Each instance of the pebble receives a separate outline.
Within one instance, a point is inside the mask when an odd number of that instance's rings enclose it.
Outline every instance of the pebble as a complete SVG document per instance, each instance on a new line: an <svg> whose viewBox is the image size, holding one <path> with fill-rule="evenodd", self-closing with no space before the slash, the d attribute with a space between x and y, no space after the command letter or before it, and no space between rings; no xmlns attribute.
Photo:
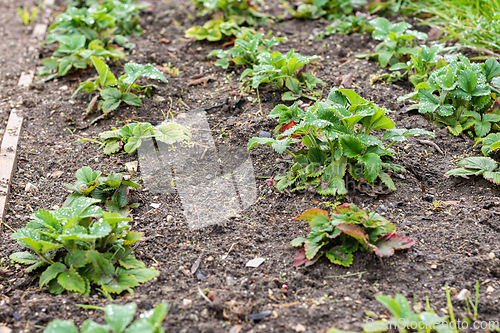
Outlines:
<svg viewBox="0 0 500 333"><path fill-rule="evenodd" d="M459 300L463 300L468 297L470 296L470 292L466 289L462 289L458 295L455 297Z"/></svg>
<svg viewBox="0 0 500 333"><path fill-rule="evenodd" d="M268 133L270 132L260 130L259 133L259 137L264 138L270 138L272 137L271 133Z"/></svg>
<svg viewBox="0 0 500 333"><path fill-rule="evenodd" d="M59 197L55 197L55 198L56 203L62 203L63 201L63 199Z"/></svg>
<svg viewBox="0 0 500 333"><path fill-rule="evenodd" d="M489 259L493 260L495 258L495 254L496 253L492 252L488 254Z"/></svg>
<svg viewBox="0 0 500 333"><path fill-rule="evenodd" d="M232 277L230 276L226 276L226 283L228 286L232 286L236 285L237 281Z"/></svg>
<svg viewBox="0 0 500 333"><path fill-rule="evenodd" d="M153 97L153 101L157 103L165 102L167 100L164 97L156 95L156 96Z"/></svg>
<svg viewBox="0 0 500 333"><path fill-rule="evenodd" d="M487 293L493 293L494 292L494 288L492 286L488 286L486 290Z"/></svg>
<svg viewBox="0 0 500 333"><path fill-rule="evenodd" d="M169 222L170 222L175 218L171 215L167 215L166 219L168 223Z"/></svg>
<svg viewBox="0 0 500 333"><path fill-rule="evenodd" d="M202 310L200 314L202 316L200 317L207 318L209 317L209 313L207 309L206 308Z"/></svg>
<svg viewBox="0 0 500 333"><path fill-rule="evenodd" d="M422 199L428 202L432 202L434 201L434 197L430 195L426 196Z"/></svg>
<svg viewBox="0 0 500 333"><path fill-rule="evenodd" d="M210 262L214 261L214 257L210 256L205 260L209 262Z"/></svg>
<svg viewBox="0 0 500 333"><path fill-rule="evenodd" d="M306 330L306 329L303 325L299 323L299 324L296 325L295 330L297 332L305 332Z"/></svg>
<svg viewBox="0 0 500 333"><path fill-rule="evenodd" d="M183 299L183 306L188 307L190 307L192 304L192 300L188 299Z"/></svg>
<svg viewBox="0 0 500 333"><path fill-rule="evenodd" d="M27 183L25 187L25 191L30 193L34 193L38 192L38 188L34 185L30 183Z"/></svg>
<svg viewBox="0 0 500 333"><path fill-rule="evenodd" d="M0 326L0 333L11 333L12 331L13 330L5 326Z"/></svg>
<svg viewBox="0 0 500 333"><path fill-rule="evenodd" d="M12 314L15 319L19 321L20 319L20 314L17 312L15 312Z"/></svg>

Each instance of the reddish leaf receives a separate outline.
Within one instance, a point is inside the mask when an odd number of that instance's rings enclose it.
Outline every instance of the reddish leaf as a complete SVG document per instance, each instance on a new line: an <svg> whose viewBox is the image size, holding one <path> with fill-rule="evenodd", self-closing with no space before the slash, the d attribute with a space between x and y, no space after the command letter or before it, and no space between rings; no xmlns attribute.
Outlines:
<svg viewBox="0 0 500 333"><path fill-rule="evenodd" d="M351 204L347 203L345 203L341 205L336 207L336 214L345 214L352 211L352 209Z"/></svg>
<svg viewBox="0 0 500 333"><path fill-rule="evenodd" d="M371 252L375 250L373 245L369 243L368 236L368 235L364 229L360 226L352 223L341 223L336 225L337 228L344 233L356 239L363 247Z"/></svg>
<svg viewBox="0 0 500 333"><path fill-rule="evenodd" d="M311 260L307 259L305 253L305 249L300 249L296 254L294 258L294 267L298 267L302 266L307 267L315 263L320 257L321 256L317 256L315 259Z"/></svg>
<svg viewBox="0 0 500 333"><path fill-rule="evenodd" d="M384 236L378 239L375 243L375 247L374 249L376 254L381 257L386 257L390 256L394 254L394 250L398 250L407 249L414 245L416 242L404 236L392 233Z"/></svg>
<svg viewBox="0 0 500 333"><path fill-rule="evenodd" d="M328 219L329 219L329 216L327 211L319 209L320 208L313 208L306 211L300 215L292 219L293 220L307 220L307 222L309 222L314 218L318 217L322 217Z"/></svg>

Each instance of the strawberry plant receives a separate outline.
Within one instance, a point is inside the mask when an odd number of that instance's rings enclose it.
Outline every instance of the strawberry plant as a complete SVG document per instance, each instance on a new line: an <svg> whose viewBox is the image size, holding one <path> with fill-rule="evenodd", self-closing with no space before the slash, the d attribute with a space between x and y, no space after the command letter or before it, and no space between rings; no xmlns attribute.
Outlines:
<svg viewBox="0 0 500 333"><path fill-rule="evenodd" d="M84 309L100 310L104 311L106 324L100 324L90 319L83 322L80 333L106 333L110 332L117 333L131 333L135 332L148 333L164 333L165 331L161 326L169 308L168 303L160 303L152 309L141 314L140 319L133 321L137 306L136 302L124 305L110 304L103 308L94 306L78 305ZM45 329L43 333L77 333L79 332L72 320L52 320Z"/></svg>
<svg viewBox="0 0 500 333"><path fill-rule="evenodd" d="M76 184L62 184L73 192L64 202L63 207L71 207L74 201L83 196L90 196L104 203L109 211L119 211L127 207L129 200L129 192L130 188L139 188L140 186L131 179L130 175L126 175L122 173L111 174L107 176L103 175L101 171L94 171L89 167L84 167L76 171L75 175L77 179ZM137 204L129 206L132 208L137 207Z"/></svg>
<svg viewBox="0 0 500 333"><path fill-rule="evenodd" d="M185 33L186 37L200 40L217 41L229 36L237 36L246 30L241 26L245 24L251 26L255 26L259 23L265 22L270 18L267 15L260 13L250 0L193 0L200 15L210 15L214 14L213 19L209 20L202 26L194 26L188 29Z"/></svg>
<svg viewBox="0 0 500 333"><path fill-rule="evenodd" d="M496 184L500 184L500 169L498 163L494 160L488 157L469 157L461 160L457 165L460 168L453 169L449 171L444 175L449 176L459 176L464 178L468 178L471 176L477 176L481 175L487 180Z"/></svg>
<svg viewBox="0 0 500 333"><path fill-rule="evenodd" d="M305 97L311 99L316 99L317 94L313 90L319 85L326 85L323 81L317 78L310 72L306 72L307 65L320 57L318 56L303 56L295 53L293 49L283 56L280 52L263 52L257 56L257 60L258 64L244 70L239 79L244 81L244 85L249 83L253 89L257 89L262 84L269 84L276 88L289 90L282 95L282 100L295 100L301 97ZM310 91L310 95L305 93Z"/></svg>
<svg viewBox="0 0 500 333"><path fill-rule="evenodd" d="M22 252L13 253L9 258L15 262L30 265L25 271L29 272L40 270L39 283L40 289L47 285L50 292L58 294L67 291L87 295L91 293L91 283L95 284L104 294L119 293L126 290L133 294L132 288L137 286L158 276L159 272L153 269L145 268L145 264L135 258L131 245L143 239L143 235L138 232L128 231L131 218L127 218L122 212L105 212L96 205L100 200L82 196L73 200L70 206L51 211L40 209L33 214L31 222L11 235L19 244L35 253Z"/></svg>
<svg viewBox="0 0 500 333"><path fill-rule="evenodd" d="M324 17L328 20L332 20L337 18L341 18L350 14L353 12L354 8L363 6L367 4L367 0L301 0L300 4L294 9L288 7L291 11L293 16L297 18L308 19L318 19Z"/></svg>
<svg viewBox="0 0 500 333"><path fill-rule="evenodd" d="M431 132L419 129L396 129L393 121L385 115L386 111L372 102L362 98L352 90L342 89L332 89L327 99L315 102L306 113L295 104L290 107L283 105L276 106L267 117L278 118L279 124L275 130L275 138L252 138L248 144L248 149L258 145L270 145L279 153L288 152L296 160L286 175L280 175L275 178L277 182L276 189L281 190L290 187L292 191L307 190L324 195L342 195L347 193L344 178L347 171L355 181L373 186L377 184L383 184L391 190L396 189L388 172L406 172L403 167L393 163L387 159L396 154L390 147L396 142L403 141L410 135L435 135ZM380 130L387 130L380 139L372 134ZM384 139L392 142L387 145L383 144Z"/></svg>
<svg viewBox="0 0 500 333"><path fill-rule="evenodd" d="M46 80L67 75L72 68L81 69L91 65L90 57L94 56L107 61L122 59L126 56L120 46L131 48L135 46L129 42L127 35L134 34L138 36L143 33L138 23L138 12L147 7L137 4L132 0L106 0L104 1L89 1L83 8L68 7L65 12L59 15L49 29L49 34L47 38L47 44L58 42L58 46L51 57L43 60L39 76Z"/></svg>
<svg viewBox="0 0 500 333"><path fill-rule="evenodd" d="M115 128L111 131L106 131L99 134L99 138L103 140L101 147L104 147L104 154L112 154L118 152L122 147L126 153L130 154L137 150L141 145L143 140L150 138L154 138L156 140L167 144L171 144L191 139L192 135L184 126L171 122L165 122L156 127L148 123L131 123L123 127L119 130Z"/></svg>
<svg viewBox="0 0 500 333"><path fill-rule="evenodd" d="M357 33L372 32L373 28L368 21L363 15L350 15L335 19L330 25L326 26L324 30L321 31L316 35L314 37L319 40L323 39L326 36L337 34L346 34Z"/></svg>
<svg viewBox="0 0 500 333"><path fill-rule="evenodd" d="M97 108L102 109L105 114L117 108L123 102L129 105L136 106L142 106L142 102L140 98L146 96L150 97L152 89L157 86L151 85L142 86L136 83L139 78L144 77L165 82L168 82L162 73L154 66L150 64L144 65L133 63L129 63L125 65L125 75L121 76L117 79L103 61L95 57L91 57L92 62L98 73L99 77L93 81L82 82L72 95L72 98L83 90L90 94L94 91L98 91L100 95L96 95L89 104L87 110L87 115ZM141 94L139 97L135 93ZM100 96L103 100L98 100Z"/></svg>
<svg viewBox="0 0 500 333"><path fill-rule="evenodd" d="M91 62L91 57L98 57L107 60L114 60L123 59L125 55L119 48L114 48L110 46L105 47L101 41L97 40L90 43L86 49L85 44L85 36L76 36L72 37L63 35L56 35L55 40L59 42L59 48L53 53L52 57L41 60L43 67L40 69L39 76L47 80L66 75L73 69L85 69Z"/></svg>
<svg viewBox="0 0 500 333"><path fill-rule="evenodd" d="M380 257L392 256L395 250L409 249L416 242L393 232L396 227L383 217L375 212L361 210L353 204L346 204L336 207L335 211L330 218L328 212L317 208L309 209L293 220L306 220L309 224L309 233L307 238L298 237L291 241L291 246L304 246L294 257L294 267L303 266L307 267L313 264L324 255L333 263L348 267L353 263L353 253L358 250L373 253Z"/></svg>
<svg viewBox="0 0 500 333"><path fill-rule="evenodd" d="M484 156L487 156L494 151L500 148L500 133L491 133L486 136L487 137L480 138L476 140L476 145L480 143L482 144L481 150Z"/></svg>
<svg viewBox="0 0 500 333"><path fill-rule="evenodd" d="M432 121L445 124L453 135L459 135L462 131L474 129L476 137L485 137L492 129L499 130L500 118L500 108L492 108L496 99L500 97L500 76L500 64L494 59L490 59L483 63L472 63L464 56L458 54L458 57L450 60L449 64L431 73L427 82L420 83L414 92L397 99L404 100L410 98L416 99L420 102L409 109L417 109Z"/></svg>
<svg viewBox="0 0 500 333"><path fill-rule="evenodd" d="M266 52L270 52L271 47L277 45L282 41L287 40L284 38L278 38L274 37L268 40L263 38L264 34L260 33L255 34L249 30L242 36L236 39L232 48L228 50L217 49L210 52L207 56L217 56L218 59L215 65L226 69L231 65L239 66L240 65L245 65L250 68L253 66L258 64L258 55Z"/></svg>
<svg viewBox="0 0 500 333"><path fill-rule="evenodd" d="M394 72L392 73L379 76L379 78L386 78L388 83L396 82L401 79L408 79L415 87L421 83L427 81L429 74L432 70L439 69L446 66L446 61L438 54L443 51L443 47L439 44L429 47L423 46L418 50L416 55L410 55L410 59L406 62L400 62L395 64L388 69ZM400 70L404 72L401 74Z"/></svg>
<svg viewBox="0 0 500 333"><path fill-rule="evenodd" d="M416 56L418 52L418 48L416 46L415 38L421 40L427 40L427 34L413 30L410 30L411 25L403 21L398 23L393 24L385 18L379 17L368 22L374 29L372 33L372 38L381 41L376 47L374 52L369 54L361 54L356 56L359 58L377 58L381 66L393 65L401 61L408 60L409 56L412 55Z"/></svg>

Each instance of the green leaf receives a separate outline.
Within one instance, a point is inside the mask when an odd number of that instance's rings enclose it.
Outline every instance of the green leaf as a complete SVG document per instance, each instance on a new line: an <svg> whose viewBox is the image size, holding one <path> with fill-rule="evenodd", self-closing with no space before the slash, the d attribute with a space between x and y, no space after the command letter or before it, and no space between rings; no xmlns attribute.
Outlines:
<svg viewBox="0 0 500 333"><path fill-rule="evenodd" d="M86 288L84 279L79 275L72 266L70 269L59 274L57 281L64 289L82 294L84 293Z"/></svg>
<svg viewBox="0 0 500 333"><path fill-rule="evenodd" d="M500 185L500 172L485 171L483 174L483 177L489 181L494 183L498 185L499 183Z"/></svg>
<svg viewBox="0 0 500 333"><path fill-rule="evenodd" d="M135 63L127 63L124 68L126 75L126 77L122 79L122 83L130 84L134 83L138 78L142 77L146 77L155 80L160 80L164 82L168 82L168 81L158 68L151 64L144 65Z"/></svg>
<svg viewBox="0 0 500 333"><path fill-rule="evenodd" d="M105 285L102 286L102 289L107 292L112 293L121 293L122 291L130 289L135 287L139 285L139 283L133 275L127 274L120 274L114 279Z"/></svg>
<svg viewBox="0 0 500 333"><path fill-rule="evenodd" d="M496 161L488 157L467 157L469 158L465 158L458 163L458 167L463 167L469 169L476 169L484 171L493 171L496 169L498 165Z"/></svg>
<svg viewBox="0 0 500 333"><path fill-rule="evenodd" d="M112 139L108 141L107 141L105 146L103 150L104 154L110 155L119 151L122 143L121 140L116 139Z"/></svg>
<svg viewBox="0 0 500 333"><path fill-rule="evenodd" d="M466 70L461 71L458 77L458 84L462 90L463 90L469 94L471 94L474 89L476 88L477 82L477 78L474 72L470 70L466 69Z"/></svg>
<svg viewBox="0 0 500 333"><path fill-rule="evenodd" d="M42 273L40 277L39 284L40 288L41 288L52 280L56 278L59 274L67 269L67 268L64 264L57 262L50 266Z"/></svg>
<svg viewBox="0 0 500 333"><path fill-rule="evenodd" d="M119 260L120 265L126 269L141 268L145 268L145 264L141 261L137 260L133 255L131 255L121 260Z"/></svg>
<svg viewBox="0 0 500 333"><path fill-rule="evenodd" d="M390 176L387 173L381 172L378 175L381 180L390 190L395 191L396 191L396 187Z"/></svg>
<svg viewBox="0 0 500 333"><path fill-rule="evenodd" d="M110 70L108 66L101 60L100 59L95 57L91 57L91 60L94 66L98 72L99 74L100 79L100 83L103 87L108 86L115 85L117 82L116 78Z"/></svg>
<svg viewBox="0 0 500 333"><path fill-rule="evenodd" d="M182 126L175 123L168 122L164 122L154 130L154 137L158 140L166 143L171 144L178 141L186 140L191 138L191 133L188 132L186 128Z"/></svg>
<svg viewBox="0 0 500 333"><path fill-rule="evenodd" d="M116 333L123 332L128 325L132 322L137 306L134 302L126 305L109 304L104 308L106 324Z"/></svg>
<svg viewBox="0 0 500 333"><path fill-rule="evenodd" d="M490 58L484 63L484 67L483 68L486 78L486 82L490 82L491 80L499 75L500 75L500 65L496 59Z"/></svg>
<svg viewBox="0 0 500 333"><path fill-rule="evenodd" d="M340 135L340 140L341 146L343 150L343 155L351 158L359 156L359 155L362 151L363 147L362 143L359 139L354 136L348 135L342 135L341 137Z"/></svg>
<svg viewBox="0 0 500 333"><path fill-rule="evenodd" d="M372 153L368 153L368 154L363 155L358 158L358 162L364 165L364 173L366 180L370 183L371 183L377 178L379 174L382 169L382 162L380 158L381 157L376 154Z"/></svg>
<svg viewBox="0 0 500 333"><path fill-rule="evenodd" d="M123 237L124 243L124 245L130 245L142 240L143 238L143 233L140 232L128 231L124 238Z"/></svg>
<svg viewBox="0 0 500 333"><path fill-rule="evenodd" d="M15 262L23 264L30 265L34 264L40 261L40 259L35 255L30 253L24 252L17 252L10 255L9 258L10 259Z"/></svg>
<svg viewBox="0 0 500 333"><path fill-rule="evenodd" d="M392 57L393 57L394 51L383 51L378 54L378 60L380 64L381 67L385 68L388 64Z"/></svg>
<svg viewBox="0 0 500 333"><path fill-rule="evenodd" d="M155 326L151 323L144 319L140 319L136 321L135 321L126 329L124 333L134 333L138 332L143 333L155 333L156 331Z"/></svg>
<svg viewBox="0 0 500 333"><path fill-rule="evenodd" d="M292 77L290 77L286 79L286 86L289 90L298 95L302 94L301 93L300 82L296 79Z"/></svg>
<svg viewBox="0 0 500 333"><path fill-rule="evenodd" d="M353 254L345 249L344 246L336 246L331 249L325 253L326 257L333 263L348 267L352 264L353 260Z"/></svg>
<svg viewBox="0 0 500 333"><path fill-rule="evenodd" d="M129 105L136 106L142 106L142 102L140 98L134 94L132 93L125 93L121 95L121 100L122 100Z"/></svg>
<svg viewBox="0 0 500 333"><path fill-rule="evenodd" d="M491 124L490 122L486 122L476 121L475 124L475 132L478 137L482 137L486 136L489 132L491 128Z"/></svg>
<svg viewBox="0 0 500 333"><path fill-rule="evenodd" d="M81 333L109 333L109 331L106 325L102 325L95 322L90 319L88 319L83 322L81 329Z"/></svg>
<svg viewBox="0 0 500 333"><path fill-rule="evenodd" d="M138 269L130 269L126 271L128 273L132 275L136 278L139 283L143 283L153 279L154 278L158 276L159 276L160 272L152 268L142 268Z"/></svg>
<svg viewBox="0 0 500 333"><path fill-rule="evenodd" d="M46 328L45 327L44 333L78 333L78 330L74 324L73 321L69 320L61 320L57 319L52 321L51 321ZM84 333L83 330L82 333Z"/></svg>
<svg viewBox="0 0 500 333"><path fill-rule="evenodd" d="M298 247L299 246L303 246L301 245L309 239L302 237L297 237L290 242L290 246Z"/></svg>
<svg viewBox="0 0 500 333"><path fill-rule="evenodd" d="M112 280L114 272L114 268L110 261L105 258L102 254L95 250L89 250L86 255L88 262L92 264L94 271L93 281L101 285L108 283Z"/></svg>

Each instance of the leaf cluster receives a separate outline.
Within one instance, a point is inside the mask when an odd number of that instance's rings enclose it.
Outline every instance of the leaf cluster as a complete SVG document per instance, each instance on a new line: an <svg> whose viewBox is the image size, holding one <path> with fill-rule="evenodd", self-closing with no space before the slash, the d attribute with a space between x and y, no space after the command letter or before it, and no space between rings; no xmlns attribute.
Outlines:
<svg viewBox="0 0 500 333"><path fill-rule="evenodd" d="M235 40L234 45L231 49L227 50L217 49L210 52L207 56L217 56L218 59L215 65L226 69L231 65L239 66L244 65L251 67L258 63L258 55L267 52L271 52L271 47L278 45L282 41L287 40L284 38L274 37L270 39L265 39L263 33L258 33L256 34L251 31L248 31L244 34Z"/></svg>
<svg viewBox="0 0 500 333"><path fill-rule="evenodd" d="M434 70L439 69L446 66L447 64L443 57L438 54L444 50L441 44L437 44L430 47L424 46L419 48L416 55L410 55L410 59L406 62L400 62L395 64L388 69L394 72L393 73L380 76L378 78L386 78L388 83L392 83L402 79L406 79L416 87L421 83L427 81L430 72ZM399 72L403 69L403 73Z"/></svg>
<svg viewBox="0 0 500 333"><path fill-rule="evenodd" d="M345 34L371 32L373 31L373 27L372 27L367 19L362 15L349 15L336 19L322 30L316 35L313 37L318 40L322 40L326 36L337 34Z"/></svg>
<svg viewBox="0 0 500 333"><path fill-rule="evenodd" d="M38 7L33 7L30 13L26 5L22 7L17 7L17 11L24 25L28 26L30 23L34 22L39 10Z"/></svg>
<svg viewBox="0 0 500 333"><path fill-rule="evenodd" d="M185 33L186 37L200 40L217 41L227 37L234 36L238 37L249 30L253 31L253 29L243 27L242 25L255 26L259 23L267 22L270 18L270 16L260 13L256 7L252 4L250 0L193 0L200 15L212 15L213 18L204 23L203 26L194 26L188 29Z"/></svg>
<svg viewBox="0 0 500 333"><path fill-rule="evenodd" d="M404 141L410 135L435 135L431 132L419 129L396 129L393 121L384 114L388 111L361 97L352 90L344 89L332 89L327 99L317 101L305 112L295 104L290 107L278 104L267 117L278 118L279 124L275 130L275 138L252 138L248 144L248 150L257 145L270 145L279 153L289 152L296 160L287 174L276 177L278 191L290 187L292 191L305 189L324 195L342 195L347 193L344 179L347 171L354 180L372 185L380 182L392 190L396 189L387 171L396 172L405 172L404 168L389 161L383 161L382 157L392 157L395 153L390 147L396 142ZM381 130L387 130L380 140L374 133ZM292 145L299 146L299 150L293 154L290 150ZM389 145L384 145L383 140L392 141Z"/></svg>
<svg viewBox="0 0 500 333"><path fill-rule="evenodd" d="M409 30L412 26L404 21L392 24L387 18L379 17L368 22L374 29L372 33L372 38L381 41L376 47L374 52L369 54L361 54L356 56L359 58L377 58L379 63L382 67L386 67L388 65L393 65L403 60L407 60L410 55L416 56L418 54L418 50L415 39L423 40L427 40L427 34L413 30Z"/></svg>
<svg viewBox="0 0 500 333"><path fill-rule="evenodd" d="M314 89L319 85L325 85L325 83L310 72L306 71L308 64L320 58L319 56L303 56L296 53L291 49L288 53L284 55L279 52L273 52L269 51L260 53L257 57L257 64L247 69L241 74L240 79L244 85L249 84L252 88L256 89L262 84L267 84L279 89L289 90L282 95L282 100L295 100L301 97L305 97L311 99L316 99ZM305 93L310 91L310 95Z"/></svg>
<svg viewBox="0 0 500 333"><path fill-rule="evenodd" d="M87 108L87 115L97 109L102 109L105 114L119 107L122 102L134 106L142 106L141 97L145 96L150 97L152 90L156 85L150 85L142 86L136 83L139 78L143 77L164 82L168 82L164 75L153 65L149 64L145 65L133 63L127 63L124 68L125 74L121 76L117 79L110 70L108 65L103 61L95 57L91 57L92 62L99 75L96 79L82 82L72 95L73 99L79 92L84 91L90 94L94 91L98 91L99 95L94 96Z"/></svg>
<svg viewBox="0 0 500 333"><path fill-rule="evenodd" d="M62 207L71 207L74 201L83 196L95 198L106 204L106 208L110 211L120 211L128 206L130 193L129 192L130 188L140 188L140 185L133 181L130 176L122 173L111 174L106 176L100 171L94 171L89 167L84 167L76 171L75 175L77 180L74 184L62 184L75 193L68 196ZM137 207L137 205L130 205L131 208Z"/></svg>
<svg viewBox="0 0 500 333"><path fill-rule="evenodd" d="M373 253L380 257L392 256L395 250L409 249L416 242L393 232L396 227L383 217L375 212L360 210L356 205L347 203L337 207L330 218L328 212L317 208L309 209L293 220L306 220L309 224L309 233L307 238L301 237L296 238L290 242L292 246L304 246L294 257L294 267L302 266L306 267L313 264L324 255L333 263L348 267L353 263L353 253L359 250Z"/></svg>
<svg viewBox="0 0 500 333"><path fill-rule="evenodd" d="M487 157L468 157L461 160L457 165L460 168L453 169L449 171L444 175L449 176L459 176L467 179L471 176L477 176L481 175L487 180L495 184L500 184L500 170L499 166L497 162L491 158Z"/></svg>
<svg viewBox="0 0 500 333"><path fill-rule="evenodd" d="M114 333L164 333L165 331L161 326L169 308L168 303L160 303L152 309L141 314L140 319L133 321L137 306L136 302L124 305L110 304L103 308L91 306L80 306L87 309L96 309L104 311L106 324L99 324L90 319L84 321L79 332L72 320L55 320L49 323L43 333L109 333L110 331Z"/></svg>
<svg viewBox="0 0 500 333"><path fill-rule="evenodd" d="M172 144L176 142L187 141L191 139L192 135L186 127L172 122L165 121L156 127L149 123L131 123L122 127L120 130L113 128L113 130L100 133L99 136L103 141L102 146L105 154L110 154L117 153L122 147L126 153L130 154L137 150L142 145L142 141L149 138L168 144Z"/></svg>
<svg viewBox="0 0 500 333"><path fill-rule="evenodd" d="M440 317L435 312L428 304L427 311L418 311L414 312L407 299L402 294L397 294L394 298L384 295L375 295L375 298L388 309L392 316L389 320L379 321L372 321L364 325L363 333L386 332L395 332L406 333L410 327L412 332L423 333L452 333L456 331L452 328L458 325L450 325L447 316ZM352 332L346 332L332 327L327 333L354 333Z"/></svg>
<svg viewBox="0 0 500 333"><path fill-rule="evenodd" d="M39 76L47 80L66 75L74 68L83 69L91 65L91 56L98 57L106 61L123 59L125 55L122 47L129 48L135 47L129 41L127 35L134 34L139 36L143 33L139 25L138 15L140 10L147 7L136 4L135 0L105 0L103 1L90 1L88 5L81 8L73 7L68 7L65 12L59 15L49 29L49 34L47 38L47 44L58 42L58 46L51 57L43 60Z"/></svg>
<svg viewBox="0 0 500 333"><path fill-rule="evenodd" d="M293 17L304 19L318 19L323 17L327 19L327 20L340 19L352 13L354 9L368 4L366 0L301 0L300 4L298 5L296 9L288 8L291 10Z"/></svg>
<svg viewBox="0 0 500 333"><path fill-rule="evenodd" d="M89 295L91 291L91 283L97 285L104 294L119 293L126 290L133 294L132 289L140 284L158 276L159 272L153 269L145 268L145 264L135 258L131 245L143 239L143 235L138 232L128 231L131 219L118 212L105 212L95 204L101 200L82 196L72 201L71 206L65 207L52 211L41 209L34 213L30 222L24 227L11 235L22 246L31 250L36 253L21 252L13 253L9 258L15 262L30 265L26 270L28 273L40 268L39 284L40 288L47 286L50 292L58 294L68 291L85 295Z"/></svg>
<svg viewBox="0 0 500 333"><path fill-rule="evenodd" d="M433 121L445 124L453 135L459 135L462 131L474 129L476 137L485 137L492 129L499 130L500 116L500 108L492 108L494 102L500 95L498 88L500 88L500 64L494 59L490 59L483 63L472 63L465 56L459 55L455 57L450 57L448 65L431 73L427 82L419 83L413 93L397 98L401 101L410 98L418 99L419 103L411 107L426 115Z"/></svg>

